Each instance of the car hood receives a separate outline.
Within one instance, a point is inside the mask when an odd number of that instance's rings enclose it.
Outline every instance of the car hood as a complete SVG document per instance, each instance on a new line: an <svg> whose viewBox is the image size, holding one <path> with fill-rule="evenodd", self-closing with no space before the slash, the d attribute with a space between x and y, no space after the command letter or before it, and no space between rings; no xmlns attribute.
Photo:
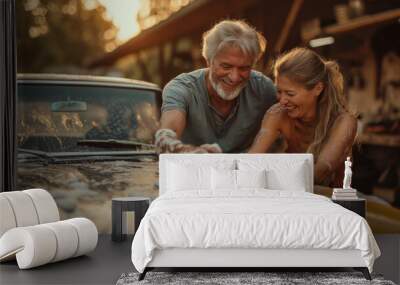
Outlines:
<svg viewBox="0 0 400 285"><path fill-rule="evenodd" d="M63 218L68 218L80 216L88 217L94 221L100 232L106 233L110 232L111 226L111 198L116 197L135 196L158 197L158 161L116 161L104 161L100 162L63 164L51 164L45 165L38 163L37 165L29 164L22 164L18 165L17 182L17 189L42 188L48 190L54 198L60 210L60 213Z"/></svg>

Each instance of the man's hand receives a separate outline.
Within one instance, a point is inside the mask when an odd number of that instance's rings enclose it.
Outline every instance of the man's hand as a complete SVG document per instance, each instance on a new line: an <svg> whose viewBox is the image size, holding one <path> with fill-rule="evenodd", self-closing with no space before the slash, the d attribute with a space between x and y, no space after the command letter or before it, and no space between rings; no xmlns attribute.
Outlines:
<svg viewBox="0 0 400 285"><path fill-rule="evenodd" d="M178 110L171 110L163 113L161 119L161 128L156 132L155 137L155 143L157 147L159 153L222 153L222 149L220 148L218 144L204 144L200 146L195 146L187 144L183 144L180 140L180 138L186 126L186 113Z"/></svg>
<svg viewBox="0 0 400 285"><path fill-rule="evenodd" d="M170 129L159 129L155 135L155 142L157 149L159 153L222 153L222 149L220 148L218 144L204 144L199 147L187 144L183 144L177 137L176 133Z"/></svg>
<svg viewBox="0 0 400 285"><path fill-rule="evenodd" d="M216 143L212 144L204 144L199 147L203 149L207 152L210 153L222 153L222 150L220 146Z"/></svg>

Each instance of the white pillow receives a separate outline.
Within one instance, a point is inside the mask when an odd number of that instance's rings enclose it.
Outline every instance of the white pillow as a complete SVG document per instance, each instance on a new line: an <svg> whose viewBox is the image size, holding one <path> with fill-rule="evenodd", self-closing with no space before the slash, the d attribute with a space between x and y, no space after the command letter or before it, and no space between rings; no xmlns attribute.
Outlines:
<svg viewBox="0 0 400 285"><path fill-rule="evenodd" d="M211 181L210 177L211 167L207 167L203 166L200 167L196 166L192 166L188 167L182 164L173 163L169 163L168 168L168 176L167 183L169 191L181 191L197 189L211 189Z"/></svg>
<svg viewBox="0 0 400 285"><path fill-rule="evenodd" d="M212 173L211 177L212 185L212 189L215 190L221 189L230 190L236 190L236 184L237 186L236 179L236 170L224 169L220 169L212 168L211 173Z"/></svg>
<svg viewBox="0 0 400 285"><path fill-rule="evenodd" d="M237 182L237 188L267 188L267 178L266 173L267 173L265 169L261 170L236 170Z"/></svg>
<svg viewBox="0 0 400 285"><path fill-rule="evenodd" d="M167 174L166 181L167 191L201 190L211 190L211 168L222 169L235 169L236 165L236 161L223 159L216 160L210 159L199 160L187 158L180 158L178 159L174 159L167 162L166 167Z"/></svg>
<svg viewBox="0 0 400 285"><path fill-rule="evenodd" d="M230 190L237 190L241 188L266 188L266 171L264 170L257 171L241 170L218 169L212 168L212 180L212 189L215 190L221 189Z"/></svg>
<svg viewBox="0 0 400 285"><path fill-rule="evenodd" d="M276 160L271 159L267 160L261 159L238 159L238 166L239 170L258 171L261 169L266 169L266 174L267 188L273 190L307 191L310 187L309 174L309 167L305 161Z"/></svg>
<svg viewBox="0 0 400 285"><path fill-rule="evenodd" d="M297 163L293 167L285 169L271 169L267 170L267 189L279 190L300 191L306 191L307 187L308 176L306 174L305 167L305 163Z"/></svg>

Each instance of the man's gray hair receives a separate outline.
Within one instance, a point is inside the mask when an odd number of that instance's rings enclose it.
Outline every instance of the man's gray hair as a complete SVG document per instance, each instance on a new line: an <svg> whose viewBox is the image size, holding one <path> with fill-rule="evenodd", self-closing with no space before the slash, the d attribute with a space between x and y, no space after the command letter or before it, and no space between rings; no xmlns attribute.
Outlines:
<svg viewBox="0 0 400 285"><path fill-rule="evenodd" d="M264 52L266 47L266 38L245 22L240 20L225 20L220 22L208 31L203 34L203 39L202 54L208 63L211 63L213 59L219 51L227 46L234 46L239 48L247 55L253 58L253 64L257 62Z"/></svg>

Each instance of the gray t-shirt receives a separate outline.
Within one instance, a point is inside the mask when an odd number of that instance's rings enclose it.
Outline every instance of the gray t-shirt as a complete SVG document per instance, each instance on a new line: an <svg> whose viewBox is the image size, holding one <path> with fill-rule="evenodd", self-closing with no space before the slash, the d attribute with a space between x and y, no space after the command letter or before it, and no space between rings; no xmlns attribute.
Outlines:
<svg viewBox="0 0 400 285"><path fill-rule="evenodd" d="M163 91L163 95L162 112L173 110L180 110L186 113L186 126L183 132L181 139L183 143L196 145L218 143L224 152L233 153L244 152L249 148L260 128L262 119L266 110L276 102L276 90L272 81L261 73L256 71L251 71L249 82L243 89L238 97L237 103L228 117L224 120L211 105L206 85L205 76L207 69L200 69L189 73L184 73L171 80L165 87Z"/></svg>

